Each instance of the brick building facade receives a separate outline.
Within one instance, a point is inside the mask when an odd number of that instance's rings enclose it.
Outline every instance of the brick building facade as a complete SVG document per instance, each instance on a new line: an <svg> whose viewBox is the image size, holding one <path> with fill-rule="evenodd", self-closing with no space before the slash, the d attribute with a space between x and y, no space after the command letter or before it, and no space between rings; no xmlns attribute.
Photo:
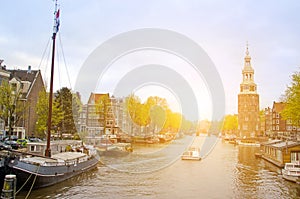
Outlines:
<svg viewBox="0 0 300 199"><path fill-rule="evenodd" d="M1 59L0 68L0 84L1 86L3 81L8 82L12 89L20 92L19 101L22 102L17 104L25 107L20 120L18 120L12 130L14 135L18 136L18 138L23 138L27 136L33 136L37 119L36 106L39 96L39 92L45 89L44 84L40 70L31 70L30 65L27 70L10 70L5 67L1 65L2 61ZM0 121L1 125L0 124L1 130L1 135L4 136L8 130L7 121Z"/></svg>
<svg viewBox="0 0 300 199"><path fill-rule="evenodd" d="M25 103L25 107L26 107L23 119L20 121L18 123L14 128L15 133L17 133L18 137L25 137L21 135L19 131L18 133L18 129L24 129L25 131L25 136L30 136L34 135L35 127L37 120L36 105L38 101L39 95L40 92L45 89L44 84L40 70L31 70L31 68L29 65L28 70L8 70L10 73L10 78L9 82L12 86L12 84L16 84L21 90L22 96L21 94L20 100L21 100Z"/></svg>

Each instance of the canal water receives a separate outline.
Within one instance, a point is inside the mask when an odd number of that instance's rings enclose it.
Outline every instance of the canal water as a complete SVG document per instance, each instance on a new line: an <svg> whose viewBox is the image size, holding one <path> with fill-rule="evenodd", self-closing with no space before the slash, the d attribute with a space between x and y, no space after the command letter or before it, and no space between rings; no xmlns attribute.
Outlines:
<svg viewBox="0 0 300 199"><path fill-rule="evenodd" d="M206 137L202 136L198 137L187 136L173 142L171 145L160 145L134 146L134 153L123 157L107 158L102 157L97 169L83 174L66 181L50 187L32 191L29 198L70 198L75 199L92 198L96 199L100 198L127 198L173 198L203 198L207 199L228 198L268 198L272 199L277 198L300 198L300 185L286 181L282 177L280 169L254 155L260 149L256 147L236 146L222 142L222 140L214 136ZM184 161L180 159L180 153L193 141L202 146L202 155L203 159L200 161ZM18 193L17 198L25 198L27 191Z"/></svg>

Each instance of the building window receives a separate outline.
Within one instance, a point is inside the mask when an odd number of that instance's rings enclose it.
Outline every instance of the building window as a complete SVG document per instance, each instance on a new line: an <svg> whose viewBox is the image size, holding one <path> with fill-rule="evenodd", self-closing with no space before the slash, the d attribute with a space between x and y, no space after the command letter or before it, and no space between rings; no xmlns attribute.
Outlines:
<svg viewBox="0 0 300 199"><path fill-rule="evenodd" d="M279 130L279 125L276 125L276 130Z"/></svg>
<svg viewBox="0 0 300 199"><path fill-rule="evenodd" d="M276 124L279 124L279 119L276 119Z"/></svg>
<svg viewBox="0 0 300 199"><path fill-rule="evenodd" d="M276 118L279 118L279 113L276 113Z"/></svg>
<svg viewBox="0 0 300 199"><path fill-rule="evenodd" d="M300 152L291 152L291 162L298 161L300 161Z"/></svg>

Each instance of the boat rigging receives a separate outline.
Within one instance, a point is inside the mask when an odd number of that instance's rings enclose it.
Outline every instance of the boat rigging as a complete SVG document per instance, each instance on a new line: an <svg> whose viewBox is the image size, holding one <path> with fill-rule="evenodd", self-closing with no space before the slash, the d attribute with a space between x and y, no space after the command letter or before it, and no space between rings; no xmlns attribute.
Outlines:
<svg viewBox="0 0 300 199"><path fill-rule="evenodd" d="M55 4L54 21L53 32L52 39L53 43L52 48L51 70L50 82L49 105L48 117L47 134L47 144L45 152L45 156L50 157L51 157L51 151L50 144L51 136L52 118L52 110L53 92L53 85L54 73L54 69L55 51L56 35L59 29L60 22L59 18L60 12L61 11L57 9L57 0L55 0Z"/></svg>

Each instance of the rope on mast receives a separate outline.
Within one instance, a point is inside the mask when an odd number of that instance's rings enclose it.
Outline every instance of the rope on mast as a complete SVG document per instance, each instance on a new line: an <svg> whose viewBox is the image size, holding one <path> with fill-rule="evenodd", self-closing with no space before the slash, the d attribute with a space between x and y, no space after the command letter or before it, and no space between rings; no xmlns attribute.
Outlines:
<svg viewBox="0 0 300 199"><path fill-rule="evenodd" d="M69 71L67 66L64 52L63 47L63 45L61 39L60 32L58 35L59 37L60 45L62 53L64 63L68 79L68 81L71 91L72 89L72 87L70 78Z"/></svg>

